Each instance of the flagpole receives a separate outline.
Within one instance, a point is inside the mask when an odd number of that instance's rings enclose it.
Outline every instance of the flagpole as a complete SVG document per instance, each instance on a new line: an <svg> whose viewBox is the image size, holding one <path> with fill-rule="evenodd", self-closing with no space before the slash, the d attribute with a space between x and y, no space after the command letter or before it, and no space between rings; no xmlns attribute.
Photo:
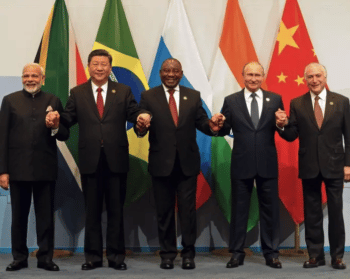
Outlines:
<svg viewBox="0 0 350 279"><path fill-rule="evenodd" d="M309 254L308 253L306 249L300 249L300 226L299 224L295 224L295 232L294 239L295 243L294 244L294 248L290 249L281 249L279 252L281 256L294 257L305 257Z"/></svg>

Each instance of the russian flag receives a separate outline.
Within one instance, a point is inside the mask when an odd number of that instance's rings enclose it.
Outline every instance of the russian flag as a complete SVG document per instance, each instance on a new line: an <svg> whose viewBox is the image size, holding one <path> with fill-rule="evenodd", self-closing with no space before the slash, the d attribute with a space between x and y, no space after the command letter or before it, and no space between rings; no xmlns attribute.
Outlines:
<svg viewBox="0 0 350 279"><path fill-rule="evenodd" d="M187 87L200 91L202 99L203 106L210 118L212 112L208 109L212 107L212 90L209 83L203 66L199 54L190 26L182 0L171 0L167 14L165 23L149 80L149 85L151 88L161 84L159 73L162 63L165 59L172 58L176 58L181 62L184 74L180 84ZM211 186L211 137L204 134L197 130L197 142L200 150L201 162L201 171L198 177L197 188L196 205L197 209L203 205L208 200L212 193Z"/></svg>

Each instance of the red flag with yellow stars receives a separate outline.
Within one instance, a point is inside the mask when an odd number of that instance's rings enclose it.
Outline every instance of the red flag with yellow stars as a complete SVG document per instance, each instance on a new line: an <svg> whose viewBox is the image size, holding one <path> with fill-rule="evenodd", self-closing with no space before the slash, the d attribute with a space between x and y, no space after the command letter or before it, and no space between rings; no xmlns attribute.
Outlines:
<svg viewBox="0 0 350 279"><path fill-rule="evenodd" d="M266 82L269 90L282 95L283 102L288 115L291 100L309 91L304 78L304 70L307 65L312 62L319 62L312 44L297 0L286 0L286 2L273 53ZM291 143L277 137L276 142L278 154L279 170L279 195L282 202L296 224L299 224L304 221L303 206L303 196L301 180L298 177L298 155L299 141L298 139ZM323 188L323 202L327 201Z"/></svg>

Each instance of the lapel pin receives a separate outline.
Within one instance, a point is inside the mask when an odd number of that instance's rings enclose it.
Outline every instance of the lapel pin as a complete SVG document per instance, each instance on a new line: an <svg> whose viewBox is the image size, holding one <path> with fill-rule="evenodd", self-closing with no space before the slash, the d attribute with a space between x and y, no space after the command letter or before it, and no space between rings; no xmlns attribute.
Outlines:
<svg viewBox="0 0 350 279"><path fill-rule="evenodd" d="M330 105L334 105L334 103L332 102L330 102Z"/></svg>
<svg viewBox="0 0 350 279"><path fill-rule="evenodd" d="M116 90L114 89L110 92L115 93L116 93Z"/></svg>
<svg viewBox="0 0 350 279"><path fill-rule="evenodd" d="M270 98L266 98L266 101L269 102L270 100Z"/></svg>
<svg viewBox="0 0 350 279"><path fill-rule="evenodd" d="M187 100L187 96L184 96L183 99L186 100Z"/></svg>

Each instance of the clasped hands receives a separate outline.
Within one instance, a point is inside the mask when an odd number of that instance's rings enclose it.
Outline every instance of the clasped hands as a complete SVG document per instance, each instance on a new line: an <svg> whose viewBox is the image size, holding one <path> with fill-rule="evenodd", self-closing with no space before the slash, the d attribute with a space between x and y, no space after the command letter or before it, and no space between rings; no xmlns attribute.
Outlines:
<svg viewBox="0 0 350 279"><path fill-rule="evenodd" d="M141 113L137 118L136 128L138 131L138 132L142 134L146 132L150 126L151 118L150 114L146 113Z"/></svg>
<svg viewBox="0 0 350 279"><path fill-rule="evenodd" d="M1 174L0 175L0 187L4 189L4 190L8 190L9 188L9 174L5 173Z"/></svg>
<svg viewBox="0 0 350 279"><path fill-rule="evenodd" d="M275 112L276 124L277 126L281 128L282 128L288 124L288 118L286 113L283 109L282 111L280 108Z"/></svg>
<svg viewBox="0 0 350 279"><path fill-rule="evenodd" d="M47 113L45 121L47 129L48 128L56 129L60 127L59 126L60 114L56 111L51 111Z"/></svg>
<svg viewBox="0 0 350 279"><path fill-rule="evenodd" d="M216 114L212 116L212 117L209 121L209 125L211 130L214 132L218 132L223 126L226 119L224 115L220 113L216 113Z"/></svg>

